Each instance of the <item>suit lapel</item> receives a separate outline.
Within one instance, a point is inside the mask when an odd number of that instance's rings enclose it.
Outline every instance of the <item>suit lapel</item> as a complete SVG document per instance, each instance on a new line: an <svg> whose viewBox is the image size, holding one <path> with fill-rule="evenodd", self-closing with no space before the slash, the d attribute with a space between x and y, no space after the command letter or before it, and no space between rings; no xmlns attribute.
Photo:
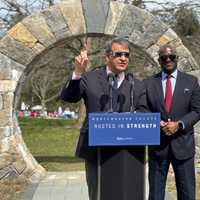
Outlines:
<svg viewBox="0 0 200 200"><path fill-rule="evenodd" d="M181 91L183 91L184 85L184 83L181 79L181 72L178 71L176 83L173 94L172 99L171 108L170 112L173 112L174 108L176 107L177 99L179 99L181 95L180 92Z"/></svg>
<svg viewBox="0 0 200 200"><path fill-rule="evenodd" d="M155 80L156 81L155 88L156 92L155 95L156 93L156 98L160 99L159 100L160 105L163 110L165 110L164 95L163 91L162 82L161 73L160 73L156 75ZM157 102L156 100L155 102Z"/></svg>
<svg viewBox="0 0 200 200"><path fill-rule="evenodd" d="M107 80L106 67L103 67L100 69L99 70L97 77L99 83L102 90L104 94L108 94L109 92L109 85Z"/></svg>

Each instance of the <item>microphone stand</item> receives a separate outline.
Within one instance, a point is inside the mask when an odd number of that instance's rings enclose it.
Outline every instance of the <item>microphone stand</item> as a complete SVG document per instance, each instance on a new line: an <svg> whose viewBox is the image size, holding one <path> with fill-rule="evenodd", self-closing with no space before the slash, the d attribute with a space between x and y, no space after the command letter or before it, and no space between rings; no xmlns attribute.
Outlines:
<svg viewBox="0 0 200 200"><path fill-rule="evenodd" d="M135 112L134 99L134 85L133 74L132 73L128 73L126 76L126 78L129 82L131 86L130 87L130 112Z"/></svg>
<svg viewBox="0 0 200 200"><path fill-rule="evenodd" d="M101 200L101 147L97 147L97 200ZM108 112L113 112L113 93L112 89L114 84L114 75L112 74L108 74L108 78L107 79L109 83L109 91L110 103Z"/></svg>
<svg viewBox="0 0 200 200"><path fill-rule="evenodd" d="M109 84L109 91L110 103L109 107L110 107L108 112L113 112L113 93L112 86L113 85Z"/></svg>
<svg viewBox="0 0 200 200"><path fill-rule="evenodd" d="M108 74L109 89L109 95L110 99L109 97L110 101L109 103L110 103L108 112L113 112L113 91L114 79L114 75L110 73L111 74Z"/></svg>
<svg viewBox="0 0 200 200"><path fill-rule="evenodd" d="M132 79L131 84L130 93L130 97L131 105L130 112L135 112L134 99L134 82Z"/></svg>

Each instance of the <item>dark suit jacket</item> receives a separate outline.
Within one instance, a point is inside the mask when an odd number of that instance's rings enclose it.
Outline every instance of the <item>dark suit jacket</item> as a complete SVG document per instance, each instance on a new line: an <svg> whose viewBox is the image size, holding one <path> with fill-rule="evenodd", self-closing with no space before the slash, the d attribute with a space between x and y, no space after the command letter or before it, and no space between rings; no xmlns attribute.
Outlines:
<svg viewBox="0 0 200 200"><path fill-rule="evenodd" d="M200 88L197 79L194 77L185 73L178 71L178 73L175 88L172 99L172 103L170 112L168 115L165 110L163 88L162 90L161 73L155 75L145 80L147 100L147 103L151 112L161 112L161 120L167 121L169 117L173 121L181 120L185 126L185 130L180 130L173 136L166 136L161 131L161 145L157 146L153 146L149 147L149 152L151 156L155 156L159 158L166 158L169 154L169 150L178 159L186 159L194 156L195 151L194 136L194 131L193 127L196 122L200 119Z"/></svg>
<svg viewBox="0 0 200 200"><path fill-rule="evenodd" d="M84 74L80 80L70 80L68 83L63 89L61 93L61 98L66 101L71 102L78 102L83 97L86 108L86 116L89 112L107 112L109 108L109 85L107 80L106 67L102 67ZM88 122L87 117L86 118L81 129L80 134L79 140L77 145L76 154L78 156L92 161L96 159L96 147L88 147ZM134 79L134 103L136 111L144 112L147 110L146 101L145 88L143 83L136 79ZM118 110L120 112L130 112L130 83L126 80L124 80L121 85L119 89Z"/></svg>

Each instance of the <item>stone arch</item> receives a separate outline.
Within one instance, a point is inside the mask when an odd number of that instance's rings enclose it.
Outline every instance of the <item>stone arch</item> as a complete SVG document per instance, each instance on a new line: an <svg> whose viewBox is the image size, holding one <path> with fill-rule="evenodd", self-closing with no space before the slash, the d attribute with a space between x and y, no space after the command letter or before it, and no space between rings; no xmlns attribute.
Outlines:
<svg viewBox="0 0 200 200"><path fill-rule="evenodd" d="M53 47L58 42L66 39L70 37L74 37L87 34L92 36L96 34L126 37L132 43L147 53L157 63L157 51L160 46L166 43L171 43L176 46L180 57L180 66L183 71L193 71L199 69L194 59L175 32L150 13L136 7L114 1L106 0L101 1L79 0L69 0L41 12L27 17L8 31L7 35L0 40L0 159L0 179L12 173L22 176L31 181L37 180L46 172L36 161L31 154L24 143L18 123L16 113L16 105L17 99L20 94L19 89L20 83L23 79L24 73L30 64L43 52Z"/></svg>

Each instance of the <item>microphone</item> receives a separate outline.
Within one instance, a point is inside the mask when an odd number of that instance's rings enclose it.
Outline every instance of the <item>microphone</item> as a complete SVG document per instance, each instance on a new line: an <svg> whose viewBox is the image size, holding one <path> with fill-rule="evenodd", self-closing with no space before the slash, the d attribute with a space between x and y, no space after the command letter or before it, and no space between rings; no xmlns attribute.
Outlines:
<svg viewBox="0 0 200 200"><path fill-rule="evenodd" d="M109 72L107 79L109 83L109 85L113 87L114 83L114 77L115 79L114 74L110 73Z"/></svg>
<svg viewBox="0 0 200 200"><path fill-rule="evenodd" d="M130 112L134 112L135 111L134 100L134 81L133 74L132 73L128 73L126 76L126 78L129 82L131 86L130 89L130 103L131 105Z"/></svg>
<svg viewBox="0 0 200 200"><path fill-rule="evenodd" d="M109 100L110 98L109 107L109 111L107 112L113 112L113 90L112 89L114 85L114 77L115 79L114 74L110 73L109 73L107 78L109 85Z"/></svg>
<svg viewBox="0 0 200 200"><path fill-rule="evenodd" d="M129 82L129 83L134 85L133 74L132 73L128 73L127 75L126 73L126 78Z"/></svg>

